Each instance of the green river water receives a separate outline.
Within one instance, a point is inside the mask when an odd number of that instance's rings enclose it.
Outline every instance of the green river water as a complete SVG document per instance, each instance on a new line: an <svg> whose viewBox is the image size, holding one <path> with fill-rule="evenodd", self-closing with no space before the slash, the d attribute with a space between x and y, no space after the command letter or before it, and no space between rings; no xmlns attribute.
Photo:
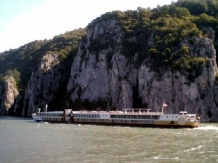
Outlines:
<svg viewBox="0 0 218 163"><path fill-rule="evenodd" d="M108 126L85 125L63 124L37 123L30 119L7 117L0 117L0 163L84 163L121 163L125 162L130 163L199 163L213 163L218 162L218 123L202 123L199 128L193 129L174 129L146 128L130 127Z"/></svg>

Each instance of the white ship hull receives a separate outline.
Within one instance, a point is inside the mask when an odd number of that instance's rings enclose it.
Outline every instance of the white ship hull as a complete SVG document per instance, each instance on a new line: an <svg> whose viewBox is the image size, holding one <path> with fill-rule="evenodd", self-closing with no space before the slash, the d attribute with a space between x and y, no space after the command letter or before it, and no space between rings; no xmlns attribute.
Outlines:
<svg viewBox="0 0 218 163"><path fill-rule="evenodd" d="M46 112L36 113L32 114L33 119L37 121L43 121L61 123L67 123L84 124L107 125L133 126L144 127L161 127L168 128L166 127L179 128L193 128L198 127L200 122L199 121L196 116L196 114L188 114L184 112L180 114L166 114L154 112L124 112L118 111L110 112L100 111L102 112L92 111L73 111L69 109L66 110L62 112Z"/></svg>

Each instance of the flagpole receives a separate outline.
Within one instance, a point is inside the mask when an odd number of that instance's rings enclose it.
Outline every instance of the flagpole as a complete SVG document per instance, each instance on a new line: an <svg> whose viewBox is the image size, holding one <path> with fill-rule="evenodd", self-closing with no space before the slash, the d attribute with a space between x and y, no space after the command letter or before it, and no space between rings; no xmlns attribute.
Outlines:
<svg viewBox="0 0 218 163"><path fill-rule="evenodd" d="M163 114L163 109L168 106L167 105L165 102L165 99L162 106L162 112Z"/></svg>
<svg viewBox="0 0 218 163"><path fill-rule="evenodd" d="M165 101L165 99L162 105L162 112L161 112L163 115L163 110Z"/></svg>

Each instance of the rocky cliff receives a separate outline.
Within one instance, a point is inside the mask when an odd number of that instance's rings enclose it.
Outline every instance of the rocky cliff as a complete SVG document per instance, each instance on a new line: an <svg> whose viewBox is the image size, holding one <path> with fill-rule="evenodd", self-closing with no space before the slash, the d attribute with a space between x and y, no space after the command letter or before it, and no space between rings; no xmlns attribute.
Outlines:
<svg viewBox="0 0 218 163"><path fill-rule="evenodd" d="M56 54L52 54L48 53L49 54L45 54L41 60L41 61L36 69L32 72L31 77L29 81L28 86L25 91L24 104L22 115L30 117L32 113L37 112L40 107L44 112L46 104L50 103L51 101L55 100L55 93L58 89L62 80L61 80L63 77L61 73L59 72L61 67L59 63L60 63L59 59Z"/></svg>
<svg viewBox="0 0 218 163"><path fill-rule="evenodd" d="M0 54L0 66L2 66L0 70L0 105L1 103L0 111L1 115L10 115L30 117L32 113L37 111L40 107L42 111L45 109L45 105L48 104L48 110L60 110L66 107L67 95L66 89L70 73L70 69L72 62L72 58L75 56L79 42L86 33L85 29L81 28L54 37L52 40L34 41L22 46L17 49L13 49ZM19 90L19 95L18 97L17 90ZM8 94L11 92L15 94ZM12 78L14 79L12 83Z"/></svg>
<svg viewBox="0 0 218 163"><path fill-rule="evenodd" d="M71 94L72 101L80 100L94 102L104 98L107 104L106 106L113 106L119 110L119 109L138 106L142 105L147 106L154 111L161 111L162 104L165 100L168 106L165 112L170 113L177 113L181 110L186 110L191 113L196 113L200 115L204 121L213 120L217 121L218 119L217 97L218 93L215 78L217 73L216 54L214 47L214 34L210 38L200 37L195 37L194 43L188 44L185 38L180 44L186 44L189 49L189 53L205 59L206 63L202 67L202 73L193 81L191 83L186 74L169 69L158 72L154 71L146 64L153 61L146 58L141 65L134 65L134 58L132 61L121 52L121 44L123 36L123 32L116 20L111 19L106 21L91 24L91 28L88 29L87 35L85 41L81 42L79 48L78 53L74 60L71 70L71 77L68 86L68 90ZM98 41L100 45L105 43L107 38L111 39L109 44L106 48L96 51L90 50L91 41ZM136 104L136 99L140 99L140 103ZM137 53L133 57L137 60ZM211 33L215 33L214 29ZM212 30L210 27L208 31ZM106 35L109 37L102 37Z"/></svg>
<svg viewBox="0 0 218 163"><path fill-rule="evenodd" d="M0 86L0 92L2 92L2 97L0 98L1 104L0 115L7 115L11 112L13 113L14 111L12 107L13 107L15 103L15 99L18 97L19 93L17 89L16 83L13 77L10 77L5 81L4 86L2 89Z"/></svg>
<svg viewBox="0 0 218 163"><path fill-rule="evenodd" d="M103 99L107 102L107 106L114 106L120 109L124 107L132 107L132 92L133 94L132 86L136 85L137 71L133 66L134 65L129 64L128 59L121 54L120 42L122 41L122 32L121 28L116 20L111 19L111 20L106 21L95 24L89 29L86 38L87 41L81 43L79 48L78 53L73 62L71 70L71 77L68 86L68 91L71 92L71 97L72 101L79 99L83 101L86 100L93 102L94 101L98 101L99 99ZM103 43L107 41L111 43L105 48L98 51L90 50L91 43L96 40L97 40ZM108 37L101 37L106 35ZM93 40L92 42L89 40Z"/></svg>
<svg viewBox="0 0 218 163"><path fill-rule="evenodd" d="M203 25L198 27L191 22L186 23L187 18L181 21L178 17L167 20L168 17L156 19L149 26L148 19L143 19L134 25L136 12L135 11L124 14L120 12L115 12L115 16L112 14L107 14L92 21L87 28L87 34L80 40L79 38L73 45L72 40L67 40L63 37L57 37L55 43L47 41L40 45L37 44L37 49L32 52L28 52L28 57L22 52L21 59L36 57L40 54L39 62L32 72L25 87L25 92L21 93L18 99L18 91L11 77L5 83L4 87L0 87L1 113L3 115L7 113L11 109L22 110L22 116L30 117L32 113L36 112L38 108L44 110L47 103L49 110L62 110L67 107L79 110L82 109L93 109L100 108L106 110L120 110L124 108L141 107L147 107L154 111L160 111L164 100L168 106L164 111L167 113L177 113L181 110L185 110L191 113L196 113L201 117L202 121L218 121L218 72L215 45L217 44L216 39L216 31L215 27ZM175 38L165 29L166 21L178 21L179 26L174 22L174 30ZM138 14L148 16L152 14L150 11L145 10ZM165 42L161 42L160 35L164 36ZM182 31L181 38L175 30ZM133 19L127 17L133 13ZM72 66L68 70L67 64ZM68 57L64 62L64 57ZM58 51L61 47L65 48ZM57 104L61 101L62 105ZM162 30L166 35L162 34ZM10 60L10 64L14 63Z"/></svg>

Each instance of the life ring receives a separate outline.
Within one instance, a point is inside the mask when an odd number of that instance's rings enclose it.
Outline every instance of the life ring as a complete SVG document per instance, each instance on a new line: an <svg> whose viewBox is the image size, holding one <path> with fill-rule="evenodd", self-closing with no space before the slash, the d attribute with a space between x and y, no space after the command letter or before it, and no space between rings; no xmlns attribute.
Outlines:
<svg viewBox="0 0 218 163"><path fill-rule="evenodd" d="M186 116L183 115L178 118L178 122L180 125L184 125L186 122Z"/></svg>

